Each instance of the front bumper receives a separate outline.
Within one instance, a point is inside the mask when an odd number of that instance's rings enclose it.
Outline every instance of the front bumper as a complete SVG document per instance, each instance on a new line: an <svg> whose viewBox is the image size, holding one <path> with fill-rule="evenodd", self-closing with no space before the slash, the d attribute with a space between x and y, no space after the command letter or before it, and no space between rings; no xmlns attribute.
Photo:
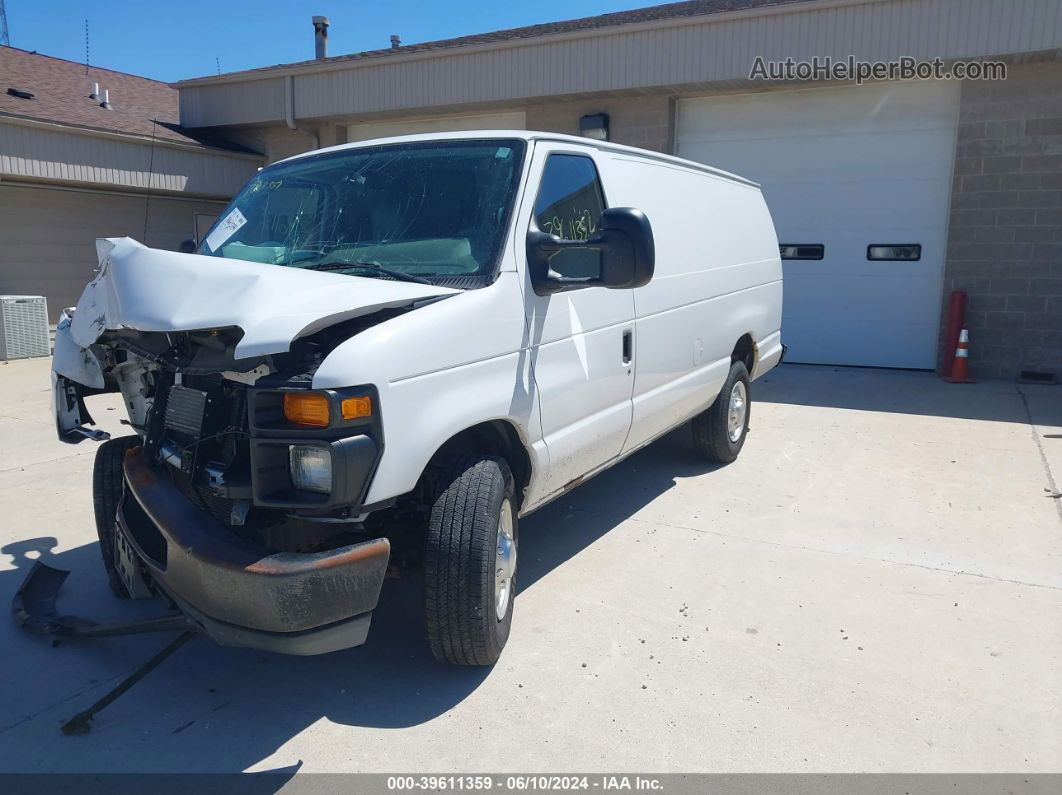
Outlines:
<svg viewBox="0 0 1062 795"><path fill-rule="evenodd" d="M236 534L191 503L166 476L150 468L137 447L127 453L124 463L125 490L118 514L118 528L129 541L159 588L210 637L221 645L249 647L297 655L319 654L364 644L385 574L390 552L389 540L382 538L313 554L274 552Z"/></svg>

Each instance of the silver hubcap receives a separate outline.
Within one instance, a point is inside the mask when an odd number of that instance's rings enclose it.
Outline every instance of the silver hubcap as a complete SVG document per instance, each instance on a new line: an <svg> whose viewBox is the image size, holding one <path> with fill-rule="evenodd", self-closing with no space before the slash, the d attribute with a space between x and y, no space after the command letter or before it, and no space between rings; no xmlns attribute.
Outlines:
<svg viewBox="0 0 1062 795"><path fill-rule="evenodd" d="M495 599L496 614L498 621L503 620L507 614L513 588L513 580L516 569L517 548L513 532L513 521L510 503L507 498L502 503L498 529L498 534L496 558Z"/></svg>
<svg viewBox="0 0 1062 795"><path fill-rule="evenodd" d="M743 381L736 381L729 398L728 419L728 435L731 442L736 443L741 437L744 430L747 408L747 391Z"/></svg>

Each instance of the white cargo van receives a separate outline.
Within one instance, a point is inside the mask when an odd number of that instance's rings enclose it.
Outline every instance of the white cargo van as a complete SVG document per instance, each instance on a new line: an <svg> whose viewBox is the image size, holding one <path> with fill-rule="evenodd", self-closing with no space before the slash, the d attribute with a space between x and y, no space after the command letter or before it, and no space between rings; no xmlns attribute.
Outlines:
<svg viewBox="0 0 1062 795"><path fill-rule="evenodd" d="M738 177L676 158L602 142L546 133L491 131L391 138L316 151L271 165L250 181L191 254L149 249L128 238L98 241L99 270L77 305L59 321L53 358L58 435L69 442L107 437L91 425L84 397L120 390L134 435L107 441L98 451L93 492L101 549L113 591L121 597L164 596L217 643L315 655L364 643L385 573L415 571L423 577L427 636L436 658L463 665L496 662L509 634L518 578L519 519L689 420L697 448L712 461L731 462L742 449L749 422L750 382L781 361L782 272L774 227L758 186Z"/></svg>

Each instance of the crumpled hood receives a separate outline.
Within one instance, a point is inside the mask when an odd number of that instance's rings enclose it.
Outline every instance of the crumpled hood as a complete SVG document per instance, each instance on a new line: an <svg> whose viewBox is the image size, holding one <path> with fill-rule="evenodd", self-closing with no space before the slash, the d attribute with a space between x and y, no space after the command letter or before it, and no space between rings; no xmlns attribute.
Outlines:
<svg viewBox="0 0 1062 795"><path fill-rule="evenodd" d="M383 309L407 305L416 301L458 293L455 289L405 282L389 281L151 249L127 237L96 240L100 270L84 290L69 329L76 345L87 349L106 330L130 329L147 332L177 332L237 326L245 333L234 351L237 359L287 352L293 340L339 322Z"/></svg>

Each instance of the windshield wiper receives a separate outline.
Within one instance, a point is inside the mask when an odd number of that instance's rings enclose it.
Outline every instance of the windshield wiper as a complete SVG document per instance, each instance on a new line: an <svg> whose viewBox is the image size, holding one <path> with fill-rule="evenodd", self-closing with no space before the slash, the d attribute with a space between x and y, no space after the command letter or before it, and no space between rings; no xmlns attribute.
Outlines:
<svg viewBox="0 0 1062 795"><path fill-rule="evenodd" d="M431 281L420 276L393 269L387 268L375 262L346 260L334 260L327 262L319 262L304 266L308 270L330 271L337 270L356 270L367 271L371 274L377 274L387 276L399 280L423 284L432 285Z"/></svg>

